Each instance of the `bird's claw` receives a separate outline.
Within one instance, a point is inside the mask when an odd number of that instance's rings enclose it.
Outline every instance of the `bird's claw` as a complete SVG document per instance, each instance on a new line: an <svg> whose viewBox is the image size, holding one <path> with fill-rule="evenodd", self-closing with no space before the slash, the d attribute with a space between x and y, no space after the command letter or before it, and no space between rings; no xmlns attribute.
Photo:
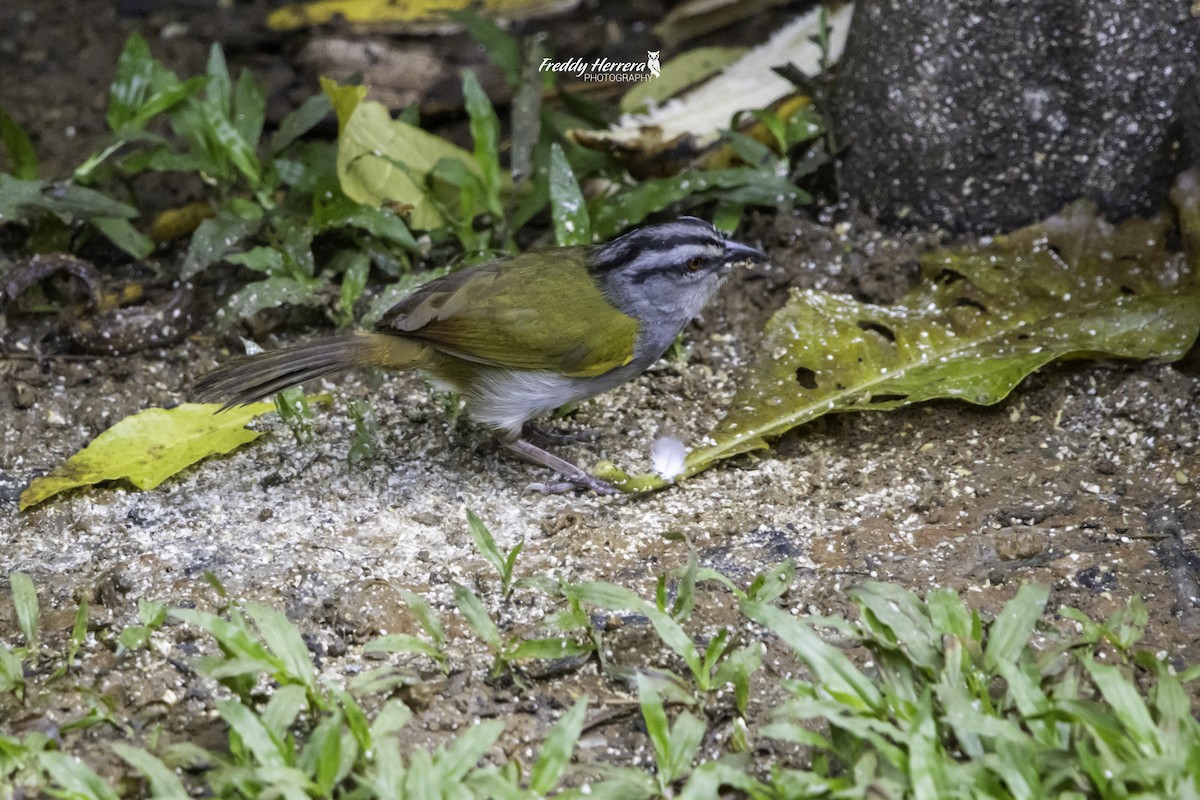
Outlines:
<svg viewBox="0 0 1200 800"><path fill-rule="evenodd" d="M562 494L574 491L593 491L602 496L606 495L610 496L621 494L620 490L605 481L589 475L582 478L552 482L536 482L526 485L526 492L533 492L544 495Z"/></svg>
<svg viewBox="0 0 1200 800"><path fill-rule="evenodd" d="M599 432L591 430L569 431L549 430L527 423L522 429L522 438L532 442L541 447L566 445L583 442L593 442L599 438Z"/></svg>

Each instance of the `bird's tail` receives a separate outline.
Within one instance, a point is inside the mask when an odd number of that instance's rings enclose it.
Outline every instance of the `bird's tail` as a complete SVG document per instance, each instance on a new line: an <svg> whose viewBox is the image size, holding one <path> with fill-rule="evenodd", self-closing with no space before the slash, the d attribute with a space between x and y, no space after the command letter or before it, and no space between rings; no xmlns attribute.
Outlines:
<svg viewBox="0 0 1200 800"><path fill-rule="evenodd" d="M309 380L334 374L356 367L377 366L393 369L420 367L429 356L429 349L419 342L388 334L368 333L340 336L299 344L273 351L236 358L199 378L193 388L193 395L198 402L224 402L223 409L258 401L278 392Z"/></svg>

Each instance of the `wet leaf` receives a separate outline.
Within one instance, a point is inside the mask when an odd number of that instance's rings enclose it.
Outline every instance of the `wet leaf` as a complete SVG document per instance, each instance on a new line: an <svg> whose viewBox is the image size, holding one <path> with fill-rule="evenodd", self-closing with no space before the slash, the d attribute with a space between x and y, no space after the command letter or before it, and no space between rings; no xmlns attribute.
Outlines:
<svg viewBox="0 0 1200 800"><path fill-rule="evenodd" d="M99 192L77 185L18 179L0 172L0 223L21 219L31 212L49 212L59 214L68 214L85 220L96 216L130 218L137 217L137 211L133 206L114 200Z"/></svg>
<svg viewBox="0 0 1200 800"><path fill-rule="evenodd" d="M203 220L195 229L181 271L181 277L186 280L194 276L223 257L244 240L258 231L262 224L262 213L260 208L252 206L248 208L221 209L216 216Z"/></svg>
<svg viewBox="0 0 1200 800"><path fill-rule="evenodd" d="M20 497L20 510L26 510L63 491L111 480L127 480L140 490L152 489L176 473L212 455L223 454L257 438L261 433L245 428L246 424L261 414L274 410L274 403L255 403L216 414L217 406L210 404L185 404L169 410L153 408L125 418L94 439L90 444L48 475L36 478Z"/></svg>
<svg viewBox="0 0 1200 800"><path fill-rule="evenodd" d="M336 192L332 198L314 198L314 207L311 224L315 232L320 232L341 227L353 227L365 231L373 236L397 245L412 253L420 253L420 247L401 218L389 210L355 202Z"/></svg>
<svg viewBox="0 0 1200 800"><path fill-rule="evenodd" d="M591 226L588 209L581 190L570 165L561 147L556 142L552 147L551 153L549 186L551 211L557 243L561 246L591 243Z"/></svg>
<svg viewBox="0 0 1200 800"><path fill-rule="evenodd" d="M723 459L765 447L769 439L829 412L890 409L935 398L954 398L981 405L998 403L1028 374L1053 360L1070 357L1106 357L1175 360L1188 352L1200 328L1200 283L1195 274L1200 252L1184 257L1167 249L1172 225L1166 214L1111 226L1082 203L1051 219L982 244L930 253L922 259L923 283L895 307L881 307L815 291L794 291L790 302L769 321L756 361L741 375L732 405L710 436L715 443L690 452L684 474L692 475ZM1185 241L1196 241L1200 215L1193 210L1180 216ZM663 479L647 475L623 483L627 489L658 488Z"/></svg>
<svg viewBox="0 0 1200 800"><path fill-rule="evenodd" d="M217 312L217 322L222 325L229 325L238 320L247 318L266 308L273 308L284 304L299 305L315 305L323 301L317 293L322 284L319 280L301 279L285 276L276 276L248 284L237 291L227 299L224 307Z"/></svg>

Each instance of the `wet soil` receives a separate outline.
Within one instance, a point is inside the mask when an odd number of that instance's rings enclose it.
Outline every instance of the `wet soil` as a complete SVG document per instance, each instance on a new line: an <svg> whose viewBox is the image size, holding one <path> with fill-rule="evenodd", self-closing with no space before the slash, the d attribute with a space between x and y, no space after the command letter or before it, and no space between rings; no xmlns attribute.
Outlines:
<svg viewBox="0 0 1200 800"><path fill-rule="evenodd" d="M850 614L847 589L868 580L893 581L917 591L949 586L986 613L994 613L1026 581L1051 586L1050 610L1067 604L1103 618L1139 594L1151 613L1145 645L1183 663L1200 663L1200 507L1200 355L1173 365L1081 362L1047 367L993 408L940 402L891 412L828 417L786 435L771 450L718 466L670 490L643 497L543 496L522 491L546 473L501 455L484 432L456 418L416 375L351 375L328 384L336 399L315 416L313 441L302 445L272 416L256 424L268 435L226 457L206 461L146 493L117 483L71 493L19 514L16 499L29 480L53 468L114 422L141 409L184 402L190 381L228 356L217 336L204 329L179 347L122 357L0 358L0 573L28 571L40 588L46 644L60 650L81 597L91 602L90 633L73 682L110 697L128 738L141 744L159 725L167 738L219 747L224 737L212 713L216 688L188 666L212 642L192 628L170 621L143 652L117 653L115 635L135 620L139 598L215 610L221 603L203 573L216 575L231 594L280 608L299 627L325 678L338 684L387 661L404 664L421 679L403 694L416 712L405 746L442 741L482 718L503 717L508 725L494 759L523 758L560 712L582 694L595 698L580 760L645 765L651 759L629 687L599 676L595 663L530 664L524 687L487 678L490 657L453 607L453 583L471 585L512 634L532 635L551 604L531 588L503 601L493 572L473 548L464 517L468 507L486 521L503 549L525 541L517 574L618 582L651 597L656 576L687 561L689 539L703 563L741 583L789 557L799 576L784 601L799 613ZM763 244L772 264L736 275L687 335L689 353L578 409L565 424L600 436L560 451L582 465L607 458L632 471L648 470L650 444L662 434L696 442L720 416L765 319L793 285L846 292L877 302L894 300L913 278L916 257L937 235L886 235L865 218L835 211L751 219L745 239ZM447 622L456 670L446 677L419 659L365 655L362 646L383 633L420 632L397 587L423 593ZM606 640L615 663L681 668L642 621L616 617ZM33 710L0 700L0 727L55 729L86 711L84 694L63 691ZM689 629L700 639L729 624L747 641L762 634L739 617L730 593L705 586ZM93 129L68 119L77 110L60 104L56 124L27 108L22 122L43 133L38 147L72 158ZM375 459L352 467L346 457L354 432L345 401L368 397L380 424ZM122 773L102 742L115 734L104 725L66 734L67 746L104 772ZM97 37L89 74L107 74L127 24L116 16L107 38ZM7 590L0 593L0 640L13 644L19 636ZM762 722L775 702L761 681L751 701L751 723ZM710 748L730 734L728 709L715 708ZM791 668L773 648L764 668L773 675ZM102 94L103 82L75 87L84 95ZM779 756L764 744L756 755L764 764ZM29 72L33 81L57 55Z"/></svg>

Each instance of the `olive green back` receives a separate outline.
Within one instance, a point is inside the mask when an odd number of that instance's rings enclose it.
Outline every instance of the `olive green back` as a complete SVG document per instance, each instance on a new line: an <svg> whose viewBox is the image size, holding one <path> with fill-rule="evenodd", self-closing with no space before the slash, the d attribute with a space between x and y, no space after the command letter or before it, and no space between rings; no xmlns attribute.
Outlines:
<svg viewBox="0 0 1200 800"><path fill-rule="evenodd" d="M575 377L594 377L632 361L638 332L638 322L611 305L587 270L585 261L587 248L572 246L543 253L532 252L462 270L426 284L392 308L377 325L379 331L418 339L439 351L478 363L521 369L548 370Z"/></svg>

